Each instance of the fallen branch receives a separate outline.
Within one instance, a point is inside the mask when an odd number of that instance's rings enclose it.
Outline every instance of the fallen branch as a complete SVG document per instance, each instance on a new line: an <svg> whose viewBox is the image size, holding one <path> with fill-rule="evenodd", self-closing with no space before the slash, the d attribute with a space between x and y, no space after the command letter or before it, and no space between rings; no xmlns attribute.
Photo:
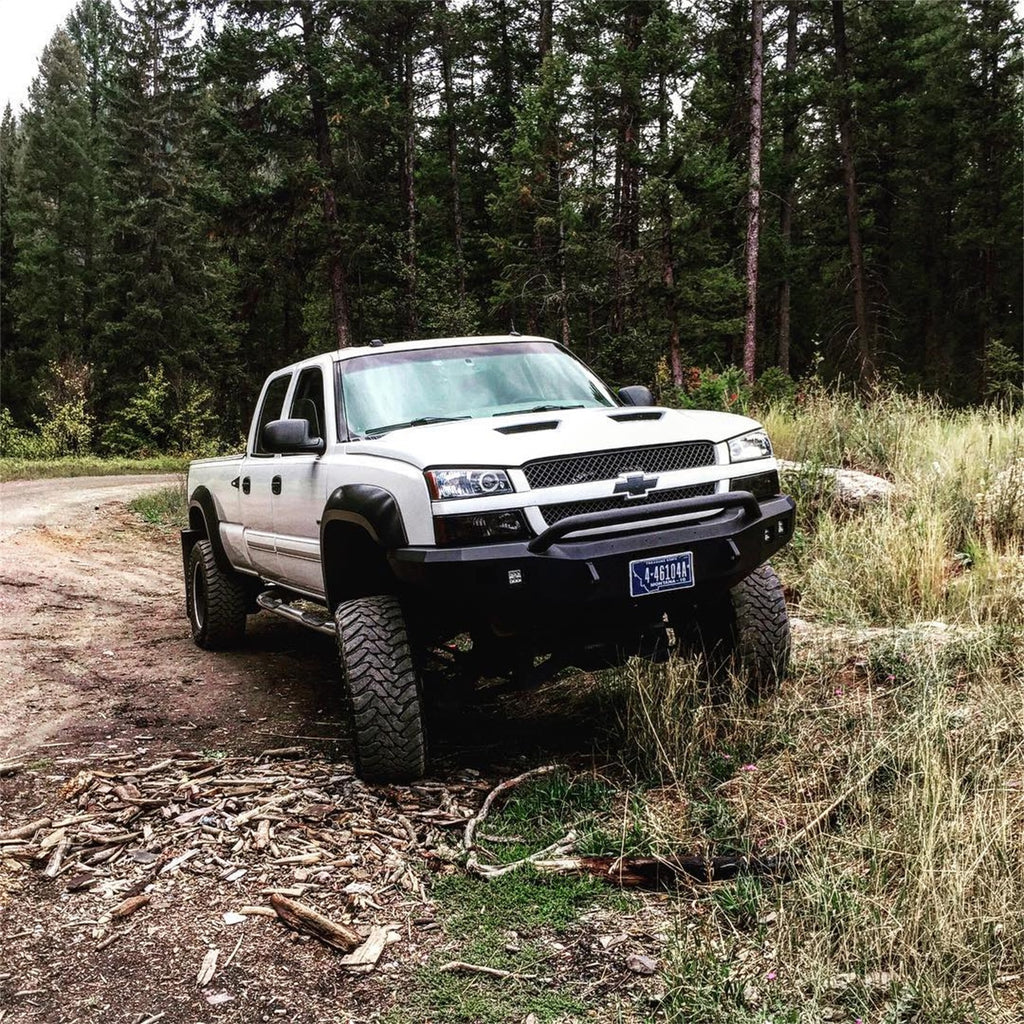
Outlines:
<svg viewBox="0 0 1024 1024"><path fill-rule="evenodd" d="M528 865L536 866L543 863L556 863L558 858L563 858L573 850L577 836L571 831L566 836L547 847L519 860L499 865L491 865L481 864L472 856L467 863L467 869L487 879L500 877ZM547 862L546 858L556 858Z"/></svg>
<svg viewBox="0 0 1024 1024"><path fill-rule="evenodd" d="M477 973L500 978L509 978L526 979L537 978L536 974L526 974L459 961L453 961L441 966L438 970L443 973L458 972L464 972Z"/></svg>
<svg viewBox="0 0 1024 1024"><path fill-rule="evenodd" d="M279 894L275 893L270 896L270 903L280 919L288 926L298 931L310 934L331 946L349 953L363 942L362 936L352 928L332 921L311 908Z"/></svg>
<svg viewBox="0 0 1024 1024"><path fill-rule="evenodd" d="M846 802L858 789L867 784L882 767L883 762L879 761L849 786L820 813L793 836L788 838L788 843L791 849L807 839L825 825L842 804Z"/></svg>
<svg viewBox="0 0 1024 1024"><path fill-rule="evenodd" d="M532 858L519 862L515 866L528 862L539 872L551 874L570 874L595 876L624 887L651 888L662 888L684 877L702 883L710 883L734 878L740 875L762 875L782 879L791 878L795 865L793 859L786 855L771 857L739 856L721 856L707 857L679 855L664 858L642 857L572 857L547 860Z"/></svg>
<svg viewBox="0 0 1024 1024"><path fill-rule="evenodd" d="M31 837L37 830L51 826L52 819L48 817L44 817L30 822L23 825L6 831L0 834L0 840L10 840Z"/></svg>
<svg viewBox="0 0 1024 1024"><path fill-rule="evenodd" d="M532 769L497 785L489 792L480 809L467 823L464 834L464 846L468 854L467 869L480 874L480 867L475 846L475 832L479 825L487 816L497 798L527 780L551 773L561 768L561 765L551 764Z"/></svg>
<svg viewBox="0 0 1024 1024"><path fill-rule="evenodd" d="M111 911L111 917L116 918L125 918L135 913L136 911L149 904L151 897L149 894L139 894L126 899Z"/></svg>

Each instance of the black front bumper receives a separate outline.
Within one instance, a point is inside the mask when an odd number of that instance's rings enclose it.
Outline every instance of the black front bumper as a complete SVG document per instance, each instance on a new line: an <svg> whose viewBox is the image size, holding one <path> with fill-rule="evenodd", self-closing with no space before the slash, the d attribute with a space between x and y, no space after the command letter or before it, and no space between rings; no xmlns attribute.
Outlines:
<svg viewBox="0 0 1024 1024"><path fill-rule="evenodd" d="M723 511L711 518L670 526L649 526L633 515L629 531L574 539L565 537L567 519L533 540L449 548L407 547L394 550L388 557L395 576L429 601L495 619L504 618L538 623L563 609L633 608L644 614L684 602L698 602L707 592L728 589L766 561L792 537L795 505L790 497L781 495L758 502L749 492L730 492L648 507L639 513L649 520L652 512L661 515L715 508ZM629 565L632 560L691 551L694 587L633 598L629 593ZM631 518L613 512L574 517L569 528L574 531L603 528Z"/></svg>

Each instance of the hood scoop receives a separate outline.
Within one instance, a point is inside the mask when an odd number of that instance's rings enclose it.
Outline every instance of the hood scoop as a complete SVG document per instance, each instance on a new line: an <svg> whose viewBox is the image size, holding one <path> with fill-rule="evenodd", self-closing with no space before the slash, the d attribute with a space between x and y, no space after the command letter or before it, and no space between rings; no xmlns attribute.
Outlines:
<svg viewBox="0 0 1024 1024"><path fill-rule="evenodd" d="M628 422L660 420L664 414L663 411L648 410L650 411L632 411L623 413L609 414L609 418L619 423Z"/></svg>
<svg viewBox="0 0 1024 1024"><path fill-rule="evenodd" d="M499 427L495 428L496 432L508 435L550 430L556 429L559 425L560 421L556 420L547 420L549 421L530 422Z"/></svg>

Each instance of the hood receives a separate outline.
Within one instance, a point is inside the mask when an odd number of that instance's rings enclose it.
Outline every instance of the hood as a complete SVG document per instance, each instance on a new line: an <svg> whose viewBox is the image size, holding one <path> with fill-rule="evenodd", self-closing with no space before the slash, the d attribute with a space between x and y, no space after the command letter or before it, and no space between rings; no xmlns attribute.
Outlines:
<svg viewBox="0 0 1024 1024"><path fill-rule="evenodd" d="M674 410L657 407L624 407L618 408L582 409L471 419L395 430L378 439L350 443L351 454L376 455L400 459L423 469L435 466L480 466L515 467L539 458L695 441L721 442L761 426L753 419L728 413L693 410Z"/></svg>

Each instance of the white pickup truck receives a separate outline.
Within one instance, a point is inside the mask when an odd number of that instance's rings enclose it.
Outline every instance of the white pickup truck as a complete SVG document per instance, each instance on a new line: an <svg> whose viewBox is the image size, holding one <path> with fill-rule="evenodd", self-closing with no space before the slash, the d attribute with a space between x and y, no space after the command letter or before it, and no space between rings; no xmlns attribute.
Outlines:
<svg viewBox="0 0 1024 1024"><path fill-rule="evenodd" d="M566 349L544 338L513 335L370 344L309 358L272 374L264 384L243 455L195 461L188 472L189 527L182 532L187 610L196 644L223 649L242 640L247 615L262 608L337 637L359 773L374 782L415 778L427 768L422 692L431 652L457 650L466 679L506 677L525 684L543 681L570 665L586 668L619 664L634 654L663 659L671 646L746 673L752 695L774 688L786 666L790 632L782 588L766 560L793 536L794 502L782 493L770 441L757 421L732 414L655 408L650 392L639 385L614 393Z"/></svg>

